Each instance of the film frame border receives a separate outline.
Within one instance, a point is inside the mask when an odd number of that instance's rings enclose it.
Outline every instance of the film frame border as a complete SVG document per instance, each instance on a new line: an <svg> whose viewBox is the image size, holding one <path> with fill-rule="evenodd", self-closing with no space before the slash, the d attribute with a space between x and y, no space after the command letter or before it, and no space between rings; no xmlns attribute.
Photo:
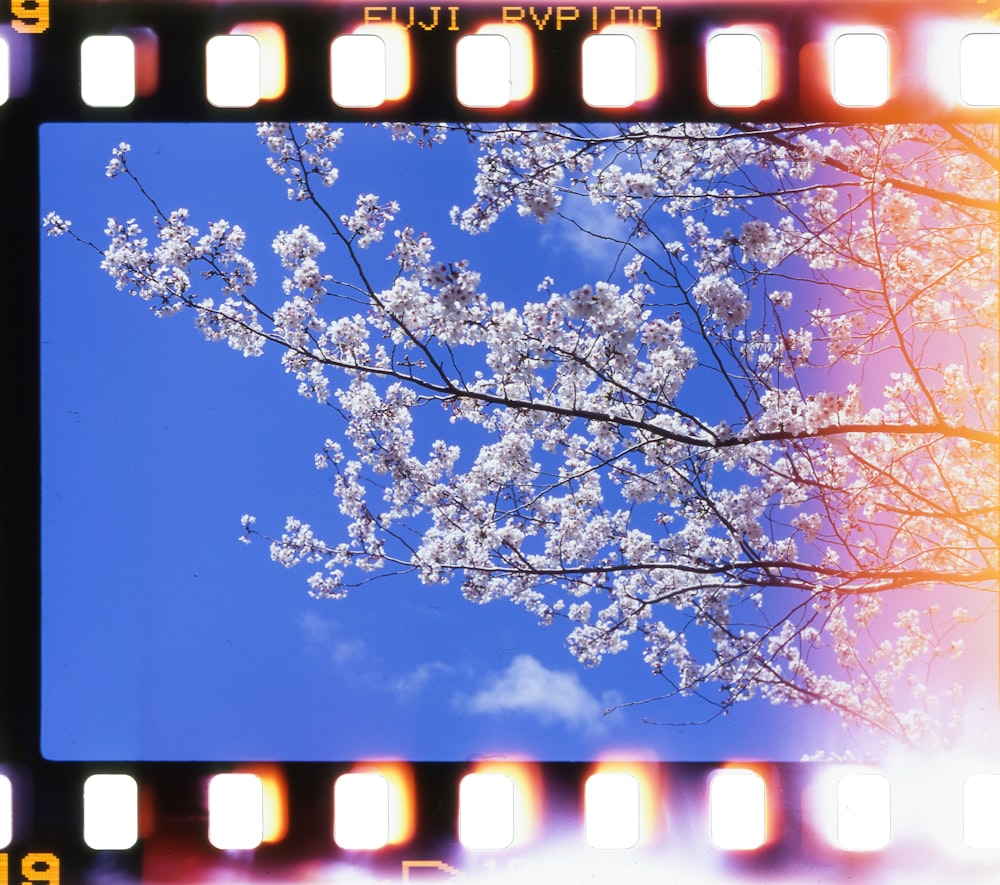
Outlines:
<svg viewBox="0 0 1000 885"><path fill-rule="evenodd" d="M37 292L38 240L33 218L37 217L37 126L51 120L255 120L264 117L306 118L319 115L335 120L380 120L392 115L417 119L498 119L510 110L471 109L458 103L452 66L437 63L456 36L445 31L423 31L410 43L418 76L406 100L367 110L339 108L330 101L326 71L328 34L320 35L314 25L317 15L337 20L343 34L356 23L359 4L320 8L315 4L227 4L206 10L198 4L124 3L52 9L48 32L32 37L34 86L26 97L11 97L0 109L0 157L4 169L17 171L0 184L3 210L0 261L8 292ZM16 794L33 796L31 805L15 807L12 846L25 844L18 831L29 817L32 832L23 857L40 856L48 838L60 843L70 831L83 832L78 790L85 776L97 769L151 777L160 786L180 764L197 780L242 767L202 763L52 763L40 757L40 672L24 663L39 659L38 559L25 551L37 551L37 500L32 501L38 440L38 386L24 366L24 349L12 345L4 351L5 378L17 381L7 385L6 414L15 416L11 463L21 468L8 475L5 500L16 502L17 518L5 541L13 591L0 595L0 672L17 675L0 683L0 757ZM720 108L707 101L703 79L693 91L671 89L668 99L620 109L596 109L584 102L578 85L579 29L535 34L535 58L544 58L532 97L513 106L518 118L602 120L642 117L677 120L813 119L816 104L785 91L752 111ZM215 109L205 100L203 72L190 62L190 49L238 22L264 18L282 23L294 52L284 97L245 109ZM152 26L160 38L160 65L178 73L160 78L160 90L121 109L87 108L79 98L78 46L81 36L121 28L123 20ZM692 68L703 73L702 53L705 30L733 16L731 5L697 4L661 7L670 20L666 83L681 83ZM882 122L932 118L997 121L998 108L958 108L927 104L927 93L920 88L882 108L846 109L824 98L822 119L837 122ZM923 16L953 17L955 7L940 3L880 4L881 13L864 3L837 4L837 20L849 19L854 9L874 26L905 28ZM813 32L833 4L814 5L798 14L784 15L779 32L793 40ZM37 342L38 315L22 301L12 306L19 342ZM448 781L466 767L434 762L416 776L426 785ZM291 795L310 796L308 764L285 765ZM766 20L788 5L747 3L738 6L740 17ZM583 762L552 765L551 779L578 782ZM94 860L81 843L58 848L66 870L75 859ZM788 838L801 834L800 808L790 802L785 815ZM786 789L802 783L800 766L780 764L780 779ZM683 762L695 779L704 778L716 765ZM422 819L452 826L455 808L450 817L428 809ZM491 6L475 6L474 24L491 19ZM352 763L323 766L332 775ZM969 4L969 12L983 13L984 4ZM12 854L8 875L17 876ZM33 870L43 875L44 858ZM285 849L297 850L294 838Z"/></svg>

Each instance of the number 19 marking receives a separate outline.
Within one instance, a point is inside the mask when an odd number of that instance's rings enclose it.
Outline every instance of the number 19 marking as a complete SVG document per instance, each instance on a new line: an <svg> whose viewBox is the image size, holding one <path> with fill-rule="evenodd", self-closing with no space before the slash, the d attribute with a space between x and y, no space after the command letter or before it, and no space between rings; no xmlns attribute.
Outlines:
<svg viewBox="0 0 1000 885"><path fill-rule="evenodd" d="M49 883L49 885L60 885L60 864L59 859L56 855L49 853L31 853L24 856L21 863L21 881L18 885L32 885L32 883ZM0 853L0 885L11 885L9 878L8 853Z"/></svg>

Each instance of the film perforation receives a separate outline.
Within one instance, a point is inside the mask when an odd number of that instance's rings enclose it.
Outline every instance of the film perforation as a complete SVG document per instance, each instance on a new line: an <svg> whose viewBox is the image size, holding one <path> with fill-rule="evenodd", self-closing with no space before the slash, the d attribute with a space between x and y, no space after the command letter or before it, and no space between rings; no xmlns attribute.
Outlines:
<svg viewBox="0 0 1000 885"><path fill-rule="evenodd" d="M364 857L377 882L414 880L417 870L434 870L474 881L487 870L492 877L504 866L529 874L543 864L547 844L569 847L615 869L636 865L644 872L685 865L685 850L714 855L736 882L809 869L831 882L848 871L877 877L930 837L948 850L974 880L998 846L989 824L998 802L996 774L953 778L924 793L961 810L955 825L931 834L938 824L925 820L919 826L897 805L915 793L903 782L875 771L846 767L824 772L811 765L777 765L762 777L746 766L716 767L706 764L634 765L603 774L583 765L551 764L531 801L572 811L573 826L554 825L549 813L540 816L525 842L522 820L496 818L490 830L477 831L497 812L523 799L504 775L487 774L489 803L465 797L477 822L466 821L464 851L440 841L442 833L417 814L413 833L400 845L338 845L338 799L352 818L360 807L356 796L338 795L335 785L349 773L334 766L271 767L262 780L237 769L213 775L203 766L175 769L141 765L134 775L139 791L118 804L134 815L141 840L115 848L84 847L82 837L89 826L79 794L84 768L58 780L60 798L77 806L81 813L68 814L46 835L71 849L55 854L28 850L41 834L17 834L2 852L9 862L22 858L55 877L61 862L89 876L104 872L146 869L152 882L190 881L191 876L211 877L242 870L250 879L281 859L306 880L318 869L347 869L348 860ZM470 776L468 765L440 767L429 784L446 806L452 835L463 833L463 785ZM252 807L268 794L262 825L243 816L243 830L231 829L241 816L221 813L212 798L212 783L231 786L243 781L235 792ZM624 830L601 810L587 810L587 800L602 782L617 784L619 801L627 793L623 811L649 803ZM271 814L285 820L285 826L268 831ZM281 788L259 790L268 779ZM257 780L256 795L243 789ZM428 795L416 807L429 808ZM392 828L387 818L377 826Z"/></svg>
<svg viewBox="0 0 1000 885"><path fill-rule="evenodd" d="M316 104L339 117L369 119L392 112L401 99L336 102L337 87L330 84L330 47L338 37L384 32L403 42L386 48L390 57L398 51L411 79L405 105L414 112L434 99L445 116L489 116L503 112L534 119L557 116L632 115L656 114L675 119L805 119L821 110L828 119L902 119L919 112L962 119L989 119L1000 100L988 84L991 47L1000 33L987 19L970 14L950 19L932 3L916 5L908 17L895 5L777 6L653 5L446 6L422 5L331 6L320 14L308 4L283 4L258 37L281 47L281 58L246 56L249 67L269 64L287 69L288 83L273 96L251 89L235 104L285 111ZM219 39L254 23L265 24L260 4L225 5L208 16L199 14L197 4L164 5L137 4L127 17L117 17L120 7L60 11L45 29L44 41L10 27L5 46L14 102L28 79L35 93L44 80L49 102L62 113L89 113L76 92L80 45L90 36L135 37L137 88L123 108L137 101L142 113L167 113L181 102L200 118L215 113L206 94L204 46L222 47ZM530 70L533 82L526 92L496 92L482 105L459 100L465 87L457 82L456 48L475 36L489 37L499 55ZM731 38L743 34L743 69L758 82L733 104L706 75L713 37ZM586 101L587 82L602 83L599 60L592 75L580 69L588 50L601 44L608 37L609 74L634 53L638 80L619 97ZM856 75L860 63L876 66L854 86L871 94L853 95L847 77ZM223 104L226 119L239 119L239 108ZM729 75L734 89L742 88L740 74ZM715 67L730 53L715 54ZM503 32L521 35L511 44ZM710 90L722 97L713 103Z"/></svg>
<svg viewBox="0 0 1000 885"><path fill-rule="evenodd" d="M0 622L0 883L418 882L895 881L993 882L1000 867L1000 628L996 576L995 413L990 392L1000 216L1000 24L994 2L480 3L10 2L0 19L0 288L7 306L1 411L9 445ZM190 316L177 321L142 311L145 297ZM293 407L325 397L333 407L299 420Z"/></svg>

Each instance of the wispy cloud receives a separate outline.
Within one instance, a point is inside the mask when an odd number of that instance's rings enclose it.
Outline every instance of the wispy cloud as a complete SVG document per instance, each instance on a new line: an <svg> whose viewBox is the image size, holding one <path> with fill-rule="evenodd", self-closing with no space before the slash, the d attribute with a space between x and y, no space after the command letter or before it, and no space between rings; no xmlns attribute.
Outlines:
<svg viewBox="0 0 1000 885"><path fill-rule="evenodd" d="M404 673L390 685L391 690L401 696L404 700L418 695L427 683L437 676L454 674L455 670L453 666L440 661L432 661L420 665L414 670Z"/></svg>
<svg viewBox="0 0 1000 885"><path fill-rule="evenodd" d="M337 627L335 622L326 619L315 612L309 611L301 614L298 620L298 624L305 640L311 644L327 643Z"/></svg>
<svg viewBox="0 0 1000 885"><path fill-rule="evenodd" d="M517 656L503 672L489 676L483 688L463 701L468 712L489 714L518 713L536 716L544 723L555 723L592 732L603 730L605 722L603 716L605 706L585 688L577 674L570 671L549 670L532 656L523 654Z"/></svg>
<svg viewBox="0 0 1000 885"><path fill-rule="evenodd" d="M566 212L577 224L561 218L551 219L541 232L540 243L546 248L567 251L582 261L585 270L606 275L611 263L618 259L622 246L619 241L628 230L617 216L611 204L594 204L588 198L576 195L569 195L564 198L564 211L569 204L573 210ZM623 263L632 257L632 250L625 250Z"/></svg>
<svg viewBox="0 0 1000 885"><path fill-rule="evenodd" d="M337 639L331 644L330 654L331 660L338 664L344 664L364 658L366 655L366 645L364 641L360 639Z"/></svg>
<svg viewBox="0 0 1000 885"><path fill-rule="evenodd" d="M343 635L343 630L337 622L325 618L315 612L306 612L301 615L298 622L306 646L312 649L321 648L327 651L330 659L333 663L340 665L359 660L366 655L367 647L363 639Z"/></svg>

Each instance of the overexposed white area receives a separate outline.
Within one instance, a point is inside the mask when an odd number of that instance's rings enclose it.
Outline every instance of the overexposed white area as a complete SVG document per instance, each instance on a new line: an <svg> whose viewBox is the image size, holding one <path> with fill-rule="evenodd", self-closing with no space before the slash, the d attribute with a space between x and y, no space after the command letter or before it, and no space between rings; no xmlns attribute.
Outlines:
<svg viewBox="0 0 1000 885"><path fill-rule="evenodd" d="M459 102L465 107L502 107L510 102L512 90L512 49L507 39L499 34L472 34L459 39L456 45L456 95Z"/></svg>
<svg viewBox="0 0 1000 885"><path fill-rule="evenodd" d="M126 107L135 99L135 46L129 37L121 35L94 35L83 40L81 44L81 98L90 107Z"/></svg>
<svg viewBox="0 0 1000 885"><path fill-rule="evenodd" d="M367 108L377 107L386 101L387 71L387 54L386 43L380 36L373 34L346 34L336 38L331 42L330 59L331 96L335 104L342 107Z"/></svg>
<svg viewBox="0 0 1000 885"><path fill-rule="evenodd" d="M261 96L261 54L259 42L252 36L243 34L214 36L206 43L206 98L214 106L220 108L247 108L257 104Z"/></svg>
<svg viewBox="0 0 1000 885"><path fill-rule="evenodd" d="M134 846L138 838L138 785L134 778L125 774L97 774L87 778L84 785L84 841L93 850L125 850Z"/></svg>
<svg viewBox="0 0 1000 885"><path fill-rule="evenodd" d="M587 779L585 787L585 826L587 842L591 847L612 850L630 849L638 843L640 835L640 789L638 780L632 775L622 772L604 772L593 774Z"/></svg>
<svg viewBox="0 0 1000 885"><path fill-rule="evenodd" d="M340 776L334 783L334 840L340 848L373 850L383 847L389 840L389 792L388 783L384 777L376 773L357 772Z"/></svg>
<svg viewBox="0 0 1000 885"><path fill-rule="evenodd" d="M591 107L626 107L634 103L637 97L637 49L635 41L626 34L597 34L586 38L582 45L582 93L584 101Z"/></svg>
<svg viewBox="0 0 1000 885"><path fill-rule="evenodd" d="M514 784L510 778L503 774L479 773L468 775L461 780L459 791L459 840L466 849L497 850L510 846L514 838Z"/></svg>
<svg viewBox="0 0 1000 885"><path fill-rule="evenodd" d="M832 88L834 99L844 107L876 107L885 103L889 96L889 43L882 33L843 33L834 41L832 70L833 78Z"/></svg>
<svg viewBox="0 0 1000 885"><path fill-rule="evenodd" d="M873 851L883 849L889 844L891 832L890 782L885 776L875 773L857 773L843 776L838 783L837 795L838 809L838 840L841 847L851 851Z"/></svg>
<svg viewBox="0 0 1000 885"><path fill-rule="evenodd" d="M981 773L968 776L963 786L963 818L965 843L971 848L982 850L1000 850L1000 774L992 773Z"/></svg>
<svg viewBox="0 0 1000 885"><path fill-rule="evenodd" d="M211 844L218 849L254 849L263 841L263 790L261 780L253 774L241 773L216 774L209 783L209 818L208 837Z"/></svg>
<svg viewBox="0 0 1000 885"><path fill-rule="evenodd" d="M13 834L13 794L11 780L5 775L0 774L0 849L6 848L11 843Z"/></svg>
<svg viewBox="0 0 1000 885"><path fill-rule="evenodd" d="M707 91L709 102L718 107L752 107L762 100L764 91L763 76L763 46L760 39L753 33L719 32L709 39L706 55Z"/></svg>
<svg viewBox="0 0 1000 885"><path fill-rule="evenodd" d="M978 106L1000 105L1000 33L979 33L965 35L960 44L960 94L963 102L969 105Z"/></svg>
<svg viewBox="0 0 1000 885"><path fill-rule="evenodd" d="M766 786L764 780L755 772L744 769L723 769L715 772L711 777L709 789L710 821L711 840L716 847L725 850L752 850L764 845L767 833L766 808Z"/></svg>
<svg viewBox="0 0 1000 885"><path fill-rule="evenodd" d="M10 58L9 47L6 40L0 35L0 106L8 100L10 93Z"/></svg>

